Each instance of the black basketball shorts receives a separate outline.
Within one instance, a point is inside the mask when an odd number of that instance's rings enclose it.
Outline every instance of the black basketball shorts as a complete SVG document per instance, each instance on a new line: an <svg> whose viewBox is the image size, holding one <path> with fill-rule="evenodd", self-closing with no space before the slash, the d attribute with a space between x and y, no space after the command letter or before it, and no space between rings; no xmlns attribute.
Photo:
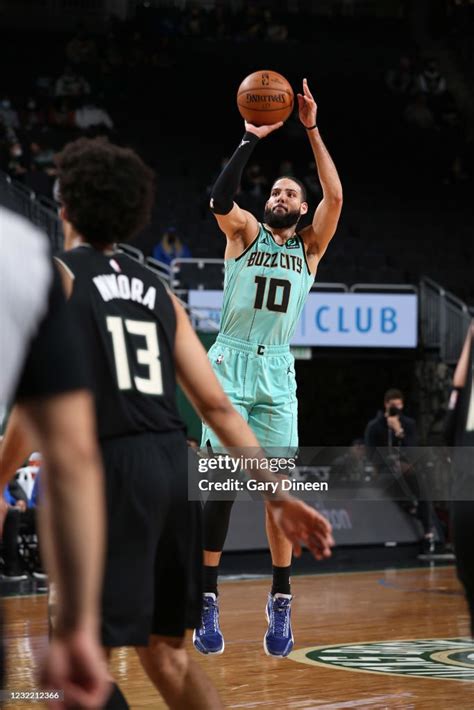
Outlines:
<svg viewBox="0 0 474 710"><path fill-rule="evenodd" d="M164 434L149 433L107 440L101 442L106 476L106 496L108 529L105 571L102 601L102 642L109 647L147 645L151 634L179 637L184 636L186 628L193 628L200 623L202 554L201 507L198 501L188 501L188 450L183 432L173 432Z"/></svg>

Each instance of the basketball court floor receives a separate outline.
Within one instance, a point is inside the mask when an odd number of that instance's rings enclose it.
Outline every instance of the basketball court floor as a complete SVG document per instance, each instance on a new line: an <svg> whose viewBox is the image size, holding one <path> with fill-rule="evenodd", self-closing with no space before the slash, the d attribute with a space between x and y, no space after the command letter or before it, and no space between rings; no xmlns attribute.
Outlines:
<svg viewBox="0 0 474 710"><path fill-rule="evenodd" d="M227 708L349 710L353 708L376 710L432 710L441 709L472 710L474 706L474 644L469 637L469 620L461 589L453 566L428 566L406 569L384 569L377 571L306 575L293 578L295 649L289 658L278 660L264 655L262 642L266 627L264 608L269 585L268 579L225 581L220 586L221 619L226 645L224 655L206 658L195 652L190 641L188 645L194 659L206 669L216 685ZM18 690L34 689L33 660L39 656L47 643L47 603L44 595L5 598L3 602L6 619L6 639L9 661L8 688ZM113 670L133 710L165 707L146 678L132 650L120 650L114 656ZM31 704L14 703L16 710L31 710Z"/></svg>

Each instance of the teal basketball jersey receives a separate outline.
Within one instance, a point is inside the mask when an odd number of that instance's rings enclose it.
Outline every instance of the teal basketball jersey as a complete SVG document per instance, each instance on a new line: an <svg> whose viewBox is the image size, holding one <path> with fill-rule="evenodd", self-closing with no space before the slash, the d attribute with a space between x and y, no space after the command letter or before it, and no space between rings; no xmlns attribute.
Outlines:
<svg viewBox="0 0 474 710"><path fill-rule="evenodd" d="M289 344L295 330L306 299L314 280L308 266L302 238L297 234L282 245L276 243L271 232L261 225L256 238L239 257L225 260L224 296L220 330L221 334L249 342L268 346Z"/></svg>

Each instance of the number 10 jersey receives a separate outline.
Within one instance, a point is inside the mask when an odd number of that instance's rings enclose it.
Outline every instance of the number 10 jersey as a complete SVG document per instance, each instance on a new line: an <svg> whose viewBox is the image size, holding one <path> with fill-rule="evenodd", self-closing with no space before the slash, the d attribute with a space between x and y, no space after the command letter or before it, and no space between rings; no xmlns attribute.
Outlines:
<svg viewBox="0 0 474 710"><path fill-rule="evenodd" d="M239 257L225 261L224 297L220 330L221 334L251 343L270 346L289 344L295 330L306 299L314 280L307 263L303 242L299 234L292 237L283 245L276 244L272 234L261 224L259 232L255 239Z"/></svg>
<svg viewBox="0 0 474 710"><path fill-rule="evenodd" d="M184 428L176 406L176 382L174 360L174 349L176 322L174 307L163 285L153 272L124 254L116 253L107 255L85 244L68 252L63 253L56 258L74 279L73 291L69 301L70 316L74 321L81 339L82 353L95 399L99 437L103 439L147 432L166 432Z"/></svg>

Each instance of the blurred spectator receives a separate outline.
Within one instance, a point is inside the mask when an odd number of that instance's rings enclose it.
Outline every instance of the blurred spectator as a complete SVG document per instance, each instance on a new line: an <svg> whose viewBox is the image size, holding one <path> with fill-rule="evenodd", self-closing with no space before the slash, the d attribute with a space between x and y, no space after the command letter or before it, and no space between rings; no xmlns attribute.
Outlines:
<svg viewBox="0 0 474 710"><path fill-rule="evenodd" d="M82 130L86 130L91 128L102 127L112 130L114 127L113 121L108 113L105 109L98 106L96 102L91 99L83 103L83 105L75 111L75 125Z"/></svg>
<svg viewBox="0 0 474 710"><path fill-rule="evenodd" d="M416 425L414 420L408 417L403 413L404 405L404 397L402 392L397 389L389 389L384 396L384 410L378 412L377 416L368 423L365 434L365 444L367 448L369 458L373 458L376 448L390 448L398 446L410 447L417 446Z"/></svg>
<svg viewBox="0 0 474 710"><path fill-rule="evenodd" d="M31 499L36 478L39 473L42 463L42 455L38 452L32 452L29 457L26 466L23 467L17 470L15 478L24 491L27 499Z"/></svg>
<svg viewBox="0 0 474 710"><path fill-rule="evenodd" d="M439 97L446 91L447 87L446 79L440 74L437 61L434 58L426 59L422 72L417 76L417 87L420 92L430 97Z"/></svg>
<svg viewBox="0 0 474 710"><path fill-rule="evenodd" d="M0 499L0 532L2 540L2 548L3 568L2 577L11 581L19 581L27 579L27 575L24 569L18 547L18 538L20 515L27 507L27 499L19 485L14 492L21 497L17 498L10 492L10 484L4 490L3 495Z"/></svg>
<svg viewBox="0 0 474 710"><path fill-rule="evenodd" d="M415 420L404 414L404 397L401 391L394 388L387 391L384 396L384 410L379 412L376 417L368 423L365 433L365 444L368 458L375 466L378 474L387 474L393 476L406 500L410 511L417 515L423 527L423 537L421 541L421 554L427 557L435 553L434 532L437 527L442 534L436 515L425 481L415 465L418 442Z"/></svg>
<svg viewBox="0 0 474 710"><path fill-rule="evenodd" d="M411 59L406 55L402 55L399 60L398 66L388 70L385 78L386 84L392 94L403 97L407 97L413 94L416 88L416 80Z"/></svg>
<svg viewBox="0 0 474 710"><path fill-rule="evenodd" d="M55 96L59 97L82 96L90 93L90 85L83 76L75 72L71 66L66 66L64 72L57 80L55 86Z"/></svg>
<svg viewBox="0 0 474 710"><path fill-rule="evenodd" d="M191 257L191 252L188 246L181 241L176 231L175 227L170 226L164 233L161 240L153 249L153 257L158 260L167 265L169 265L173 259L180 258L186 258Z"/></svg>
<svg viewBox="0 0 474 710"><path fill-rule="evenodd" d="M0 102L0 117L6 127L11 129L14 131L18 129L20 125L17 111L13 107L10 98L4 96Z"/></svg>
<svg viewBox="0 0 474 710"><path fill-rule="evenodd" d="M20 581L28 578L26 562L30 566L30 570L35 578L43 580L46 576L42 567L39 546L36 536L36 508L38 501L39 474L37 475L29 498L23 488L14 478L5 489L3 498L0 502L0 531L2 535L2 553L4 565L2 577L11 581ZM20 533L35 536L29 551L31 558L25 561L20 554L18 541Z"/></svg>

